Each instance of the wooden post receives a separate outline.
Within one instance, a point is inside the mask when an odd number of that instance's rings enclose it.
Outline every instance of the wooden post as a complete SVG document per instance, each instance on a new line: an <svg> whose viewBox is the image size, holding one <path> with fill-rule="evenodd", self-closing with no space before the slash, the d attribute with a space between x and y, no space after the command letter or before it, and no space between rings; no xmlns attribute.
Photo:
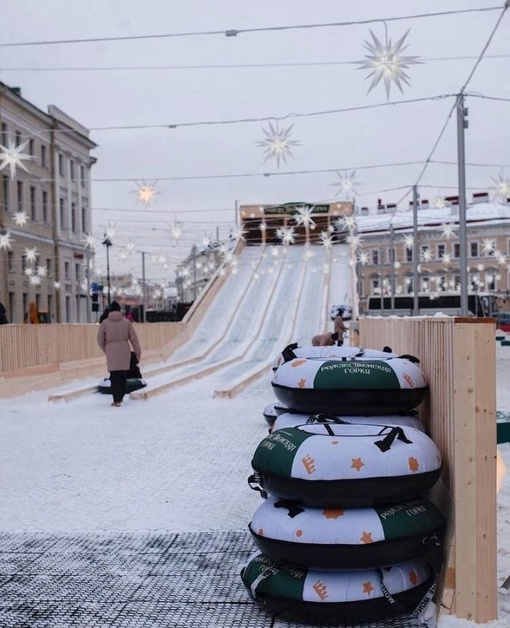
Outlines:
<svg viewBox="0 0 510 628"><path fill-rule="evenodd" d="M386 344L396 352L417 355L429 382L429 396L418 410L428 432L439 448L443 458L443 474L432 496L449 518L448 555L438 596L444 611L454 613L457 617L483 623L497 619L497 437L496 411L495 324L493 319L449 318L428 318L391 319L360 318L360 346L380 349Z"/></svg>

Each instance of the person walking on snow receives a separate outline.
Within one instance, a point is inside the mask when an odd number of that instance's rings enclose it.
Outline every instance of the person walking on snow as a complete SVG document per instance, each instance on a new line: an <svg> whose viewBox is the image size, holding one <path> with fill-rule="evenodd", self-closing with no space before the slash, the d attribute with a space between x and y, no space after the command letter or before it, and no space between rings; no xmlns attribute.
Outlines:
<svg viewBox="0 0 510 628"><path fill-rule="evenodd" d="M318 334L312 337L312 346L334 346L338 338L338 334L328 332L323 334Z"/></svg>
<svg viewBox="0 0 510 628"><path fill-rule="evenodd" d="M112 406L119 407L122 403L126 390L127 373L130 367L131 351L132 347L138 361L141 356L141 350L137 335L131 322L125 318L121 312L120 304L114 300L110 305L110 312L105 320L100 325L97 336L97 341L100 347L106 355L108 372L110 372L111 389L113 397Z"/></svg>

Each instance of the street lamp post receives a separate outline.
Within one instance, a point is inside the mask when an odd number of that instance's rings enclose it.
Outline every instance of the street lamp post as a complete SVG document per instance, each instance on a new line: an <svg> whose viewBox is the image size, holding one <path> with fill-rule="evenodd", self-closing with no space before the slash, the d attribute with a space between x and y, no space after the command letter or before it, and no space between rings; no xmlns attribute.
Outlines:
<svg viewBox="0 0 510 628"><path fill-rule="evenodd" d="M109 249L112 245L110 238L105 234L104 240L103 240L102 244L106 246L107 273L107 301L108 307L111 303L111 292L110 277L109 254Z"/></svg>

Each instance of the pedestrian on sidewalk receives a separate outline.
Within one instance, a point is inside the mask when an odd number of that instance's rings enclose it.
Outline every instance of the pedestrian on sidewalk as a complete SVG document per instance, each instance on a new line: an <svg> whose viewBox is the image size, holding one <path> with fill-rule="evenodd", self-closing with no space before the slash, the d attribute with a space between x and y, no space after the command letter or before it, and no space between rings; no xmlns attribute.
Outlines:
<svg viewBox="0 0 510 628"><path fill-rule="evenodd" d="M100 325L97 336L97 340L100 347L106 355L108 372L110 372L111 389L113 397L112 406L119 407L122 403L126 390L127 374L130 368L131 352L131 346L139 362L141 355L141 350L138 338L132 323L122 315L120 305L116 300L110 304L110 312L105 320Z"/></svg>

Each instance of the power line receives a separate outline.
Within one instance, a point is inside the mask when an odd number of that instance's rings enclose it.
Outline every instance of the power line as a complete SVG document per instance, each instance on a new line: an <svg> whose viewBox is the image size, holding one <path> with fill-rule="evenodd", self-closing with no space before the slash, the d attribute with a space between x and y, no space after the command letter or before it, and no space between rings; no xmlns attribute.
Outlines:
<svg viewBox="0 0 510 628"><path fill-rule="evenodd" d="M464 94L475 72L482 60L506 12L510 5L507 0L495 25L477 60L460 91L459 94ZM417 186L420 182L427 169L430 162L444 134L454 112L457 106L457 101L456 99L447 116L446 120L437 138L414 185ZM411 186L397 204L403 201L410 193L413 188Z"/></svg>
<svg viewBox="0 0 510 628"><path fill-rule="evenodd" d="M402 16L384 17L360 20L322 23L264 27L240 29L234 29L203 31L197 31L144 35L85 38L77 39L45 40L22 42L1 43L0 47L16 47L70 44L81 44L88 43L133 41L185 37L190 37L222 35L228 37L234 37L240 34L271 32L280 32L294 30L305 30L309 29L357 26L383 22L390 22L457 15L461 14L485 12L497 10L502 7L485 7L444 11Z"/></svg>
<svg viewBox="0 0 510 628"><path fill-rule="evenodd" d="M176 65L142 66L86 66L22 67L1 67L0 71L7 72L84 72L129 71L179 71L196 70L241 69L257 69L311 67L332 67L344 65L357 65L358 61L332 60L334 61L296 62L264 63L229 64ZM476 60L478 56L447 56L443 57L419 57L424 62L467 61ZM502 59L509 58L510 54L501 54L497 55L487 55L485 59Z"/></svg>

